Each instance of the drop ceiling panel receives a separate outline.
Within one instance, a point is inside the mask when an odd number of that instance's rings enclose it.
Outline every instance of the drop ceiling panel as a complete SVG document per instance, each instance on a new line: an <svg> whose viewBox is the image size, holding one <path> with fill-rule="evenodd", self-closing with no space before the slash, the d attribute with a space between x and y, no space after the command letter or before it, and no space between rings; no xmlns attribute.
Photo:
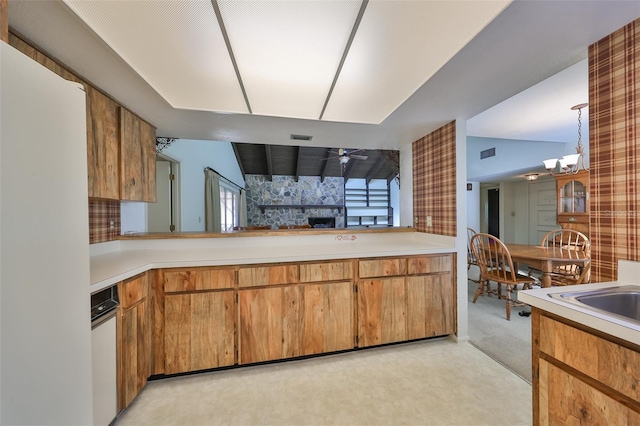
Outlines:
<svg viewBox="0 0 640 426"><path fill-rule="evenodd" d="M511 0L481 1L381 1L371 0L368 5L323 118L327 120L379 124L410 96L503 10Z"/></svg>
<svg viewBox="0 0 640 426"><path fill-rule="evenodd" d="M210 0L172 1L100 1L64 0L77 15L173 107L186 109L235 112L248 112L239 84Z"/></svg>
<svg viewBox="0 0 640 426"><path fill-rule="evenodd" d="M318 119L356 19L361 1L232 1L218 1L221 13L252 110L254 114L297 118Z"/></svg>

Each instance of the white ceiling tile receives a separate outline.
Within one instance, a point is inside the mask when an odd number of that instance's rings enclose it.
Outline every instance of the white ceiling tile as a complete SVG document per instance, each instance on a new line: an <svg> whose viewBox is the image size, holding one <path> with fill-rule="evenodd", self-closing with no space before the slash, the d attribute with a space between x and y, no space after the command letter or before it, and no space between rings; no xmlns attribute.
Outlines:
<svg viewBox="0 0 640 426"><path fill-rule="evenodd" d="M168 1L99 1L65 0L74 12L169 103L174 107L186 109L237 112L248 112L210 0Z"/></svg>
<svg viewBox="0 0 640 426"><path fill-rule="evenodd" d="M371 0L368 5L323 118L327 120L367 123L380 123L420 87L506 7L511 0L495 1L407 1Z"/></svg>
<svg viewBox="0 0 640 426"><path fill-rule="evenodd" d="M227 1L219 1L221 13L252 110L254 114L299 118L318 119L348 40L361 4L357 1Z"/></svg>

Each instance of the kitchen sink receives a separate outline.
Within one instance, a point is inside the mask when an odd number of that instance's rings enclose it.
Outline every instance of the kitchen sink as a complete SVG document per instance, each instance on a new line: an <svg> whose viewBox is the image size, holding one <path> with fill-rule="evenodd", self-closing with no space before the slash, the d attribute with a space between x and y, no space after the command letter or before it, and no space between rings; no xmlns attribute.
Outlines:
<svg viewBox="0 0 640 426"><path fill-rule="evenodd" d="M554 299L565 301L587 309L599 312L604 313L640 324L640 286L630 285L624 285L594 290L589 290L559 293L550 293L549 296Z"/></svg>

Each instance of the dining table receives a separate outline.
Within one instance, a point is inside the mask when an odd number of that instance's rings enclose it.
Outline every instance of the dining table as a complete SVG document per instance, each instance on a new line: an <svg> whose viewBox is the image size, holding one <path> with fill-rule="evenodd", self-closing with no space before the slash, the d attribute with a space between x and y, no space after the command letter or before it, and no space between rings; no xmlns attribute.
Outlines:
<svg viewBox="0 0 640 426"><path fill-rule="evenodd" d="M525 264L531 267L542 271L541 283L542 287L551 287L551 275L555 267L570 264L576 264L584 267L588 265L590 261L590 255L584 251L578 250L573 250L552 246L547 247L537 245L515 244L506 244L514 263Z"/></svg>

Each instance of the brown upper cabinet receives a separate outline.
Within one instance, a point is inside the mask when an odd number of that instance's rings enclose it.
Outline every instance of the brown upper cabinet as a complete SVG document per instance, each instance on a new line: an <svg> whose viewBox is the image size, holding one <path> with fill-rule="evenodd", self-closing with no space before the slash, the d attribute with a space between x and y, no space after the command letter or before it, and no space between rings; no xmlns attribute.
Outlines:
<svg viewBox="0 0 640 426"><path fill-rule="evenodd" d="M120 168L121 187L120 200L156 202L156 182L155 133L156 129L126 109L120 106L120 151L121 155Z"/></svg>
<svg viewBox="0 0 640 426"><path fill-rule="evenodd" d="M119 142L119 126L118 107L117 103L92 87L86 84L85 88L87 96L87 145L89 197L118 200L120 195Z"/></svg>
<svg viewBox="0 0 640 426"><path fill-rule="evenodd" d="M156 128L123 107L115 101L50 57L11 32L9 36L10 45L67 80L78 82L84 85L87 98L87 140L88 194L89 198L152 202L156 202L155 161L155 146Z"/></svg>

